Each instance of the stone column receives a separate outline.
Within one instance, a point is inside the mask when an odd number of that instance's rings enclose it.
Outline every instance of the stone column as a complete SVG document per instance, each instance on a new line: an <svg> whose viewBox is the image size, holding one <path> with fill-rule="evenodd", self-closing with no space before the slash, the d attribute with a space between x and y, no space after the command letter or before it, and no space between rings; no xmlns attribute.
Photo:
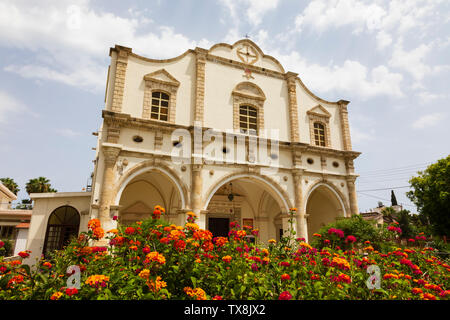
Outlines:
<svg viewBox="0 0 450 320"><path fill-rule="evenodd" d="M288 89L289 108L290 130L290 138L291 142L300 142L299 135L299 128L298 109L296 91L296 78L298 74L290 72L286 72L286 77Z"/></svg>
<svg viewBox="0 0 450 320"><path fill-rule="evenodd" d="M111 223L112 219L110 213L110 208L114 187L114 168L119 154L122 148L110 146L102 146L102 149L104 157L104 171L102 184L102 188L100 198L99 219L103 228L106 230L113 225Z"/></svg>
<svg viewBox="0 0 450 320"><path fill-rule="evenodd" d="M204 104L205 82L205 70L206 62L207 50L198 47L195 49L196 55L196 93L195 102L194 117L194 121L198 122L203 126L204 112Z"/></svg>
<svg viewBox="0 0 450 320"><path fill-rule="evenodd" d="M117 54L114 84L112 101L111 110L120 113L122 110L122 104L125 85L125 79L128 60L128 55L132 52L131 48L124 47L116 45L114 49L113 49Z"/></svg>
<svg viewBox="0 0 450 320"><path fill-rule="evenodd" d="M206 215L204 211L203 213L202 206L202 185L203 183L201 174L202 172L202 165L192 164L192 192L191 196L192 202L192 210L198 217L197 223L200 227L200 228L206 229Z"/></svg>
<svg viewBox="0 0 450 320"><path fill-rule="evenodd" d="M305 241L308 241L307 226L305 207L303 199L303 190L302 186L303 176L303 170L300 169L292 171L294 183L295 205L297 209L297 231L298 233L296 237L305 238Z"/></svg>
<svg viewBox="0 0 450 320"><path fill-rule="evenodd" d="M356 190L355 185L356 176L347 176L346 178L347 182L347 186L349 195L349 200L351 215L359 214L359 210L358 207Z"/></svg>
<svg viewBox="0 0 450 320"><path fill-rule="evenodd" d="M347 151L348 151L352 150L352 146L351 142L349 126L347 104L348 106L349 101L341 100L339 102L338 100L341 125L341 132L343 145L343 149Z"/></svg>

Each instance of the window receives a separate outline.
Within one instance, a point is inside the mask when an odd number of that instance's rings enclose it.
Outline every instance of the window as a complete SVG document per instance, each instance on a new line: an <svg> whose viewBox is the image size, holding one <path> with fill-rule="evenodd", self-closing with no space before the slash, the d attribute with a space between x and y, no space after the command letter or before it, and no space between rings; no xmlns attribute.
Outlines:
<svg viewBox="0 0 450 320"><path fill-rule="evenodd" d="M315 122L314 125L314 139L315 145L322 146L326 146L325 133L325 126L322 124L318 122Z"/></svg>
<svg viewBox="0 0 450 320"><path fill-rule="evenodd" d="M176 101L177 91L181 83L171 75L165 69L161 69L145 75L143 79L145 83L142 117L144 119L158 120L170 123L174 123L176 114Z"/></svg>
<svg viewBox="0 0 450 320"><path fill-rule="evenodd" d="M256 136L257 130L257 109L253 107L245 105L239 107L239 124L240 132L242 133L246 133L255 134Z"/></svg>
<svg viewBox="0 0 450 320"><path fill-rule="evenodd" d="M48 222L43 251L44 255L48 255L52 251L61 249L69 243L72 237L77 237L80 223L80 216L77 210L72 207L68 206L63 206L54 210L49 217Z"/></svg>
<svg viewBox="0 0 450 320"><path fill-rule="evenodd" d="M151 114L151 119L166 121L168 120L169 99L169 95L165 93L157 91L153 92L152 93Z"/></svg>

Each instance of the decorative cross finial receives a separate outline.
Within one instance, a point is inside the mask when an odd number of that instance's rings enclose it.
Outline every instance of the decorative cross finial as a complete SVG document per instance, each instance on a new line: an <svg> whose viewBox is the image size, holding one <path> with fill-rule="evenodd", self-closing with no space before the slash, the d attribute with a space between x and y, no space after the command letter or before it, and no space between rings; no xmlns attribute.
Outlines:
<svg viewBox="0 0 450 320"><path fill-rule="evenodd" d="M250 37L247 32L245 35L245 38L249 39Z"/></svg>

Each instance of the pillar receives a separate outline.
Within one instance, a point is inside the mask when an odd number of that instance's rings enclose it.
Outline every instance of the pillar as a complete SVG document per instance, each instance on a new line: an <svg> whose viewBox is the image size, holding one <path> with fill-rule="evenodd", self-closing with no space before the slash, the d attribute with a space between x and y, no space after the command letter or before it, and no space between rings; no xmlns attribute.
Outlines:
<svg viewBox="0 0 450 320"><path fill-rule="evenodd" d="M349 200L351 215L355 215L360 213L358 207L356 189L355 184L356 176L347 176L346 181L347 179L347 185L349 196Z"/></svg>
<svg viewBox="0 0 450 320"><path fill-rule="evenodd" d="M286 75L288 90L289 108L290 130L290 142L299 142L299 127L298 110L296 90L296 79L298 74L290 72L289 71Z"/></svg>
<svg viewBox="0 0 450 320"><path fill-rule="evenodd" d="M112 200L114 185L115 174L114 167L121 149L122 148L110 146L102 146L102 149L104 157L104 170L100 200L99 217L102 227L106 230L110 230L108 228L112 227L112 218L110 212L110 207Z"/></svg>
<svg viewBox="0 0 450 320"><path fill-rule="evenodd" d="M204 105L205 83L205 70L206 62L207 50L200 48L195 48L196 56L196 91L195 104L194 117L194 121L198 122L203 126L204 112Z"/></svg>
<svg viewBox="0 0 450 320"><path fill-rule="evenodd" d="M349 126L347 104L348 106L349 101L341 100L339 102L338 100L339 107L339 111L341 123L341 132L343 145L343 149L347 151L348 151L352 150L352 146L351 142Z"/></svg>
<svg viewBox="0 0 450 320"><path fill-rule="evenodd" d="M294 190L295 201L295 205L297 209L297 237L305 238L305 241L308 241L307 223L305 206L303 198L303 191L302 184L303 178L303 170L299 169L293 171Z"/></svg>
<svg viewBox="0 0 450 320"><path fill-rule="evenodd" d="M116 52L117 54L115 69L115 75L113 93L111 109L112 111L120 113L122 110L122 104L124 92L125 84L125 79L128 60L128 55L132 52L131 48L124 47L116 45L112 50Z"/></svg>
<svg viewBox="0 0 450 320"><path fill-rule="evenodd" d="M203 182L201 172L202 174L202 165L194 164L192 166L192 192L191 196L192 202L192 210L198 217L197 223L201 229L206 229L206 213L202 209L202 188Z"/></svg>

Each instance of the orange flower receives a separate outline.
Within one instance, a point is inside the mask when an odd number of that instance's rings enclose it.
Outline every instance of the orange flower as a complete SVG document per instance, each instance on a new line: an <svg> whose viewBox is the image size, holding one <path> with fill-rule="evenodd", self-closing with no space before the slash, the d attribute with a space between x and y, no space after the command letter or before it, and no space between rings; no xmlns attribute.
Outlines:
<svg viewBox="0 0 450 320"><path fill-rule="evenodd" d="M96 228L101 226L101 224L99 220L100 219L91 219L88 223L88 227L89 229L94 230Z"/></svg>
<svg viewBox="0 0 450 320"><path fill-rule="evenodd" d="M107 283L110 279L110 277L109 276L99 275L95 275L88 277L88 278L85 282L85 284L87 284L92 287L98 288L99 286L104 287L106 287Z"/></svg>
<svg viewBox="0 0 450 320"><path fill-rule="evenodd" d="M98 240L99 239L103 238L104 234L104 230L100 227L96 227L93 231L93 238Z"/></svg>
<svg viewBox="0 0 450 320"><path fill-rule="evenodd" d="M158 275L155 281L151 280L148 280L147 282L148 288L149 286L150 291L155 292L157 292L161 290L161 288L163 288L167 286L167 284L165 281L161 281L161 277L159 276Z"/></svg>
<svg viewBox="0 0 450 320"><path fill-rule="evenodd" d="M57 300L64 294L61 292L56 292L49 298L52 300Z"/></svg>
<svg viewBox="0 0 450 320"><path fill-rule="evenodd" d="M413 294L422 294L423 292L421 288L413 288L412 291Z"/></svg>
<svg viewBox="0 0 450 320"><path fill-rule="evenodd" d="M189 296L196 299L197 300L206 300L206 294L204 290L200 288L197 288L193 289L189 287L186 287L182 290Z"/></svg>
<svg viewBox="0 0 450 320"><path fill-rule="evenodd" d="M158 262L161 266L162 265L166 263L166 261L165 257L161 254L157 253L159 252L153 251L155 252L150 252L150 253L146 255L146 259L145 259L144 263Z"/></svg>
<svg viewBox="0 0 450 320"><path fill-rule="evenodd" d="M227 255L226 257L225 255L222 259L224 262L229 263L231 262L232 258L231 256Z"/></svg>
<svg viewBox="0 0 450 320"><path fill-rule="evenodd" d="M138 276L141 278L146 279L148 279L150 275L150 271L147 269L143 269L139 274Z"/></svg>

